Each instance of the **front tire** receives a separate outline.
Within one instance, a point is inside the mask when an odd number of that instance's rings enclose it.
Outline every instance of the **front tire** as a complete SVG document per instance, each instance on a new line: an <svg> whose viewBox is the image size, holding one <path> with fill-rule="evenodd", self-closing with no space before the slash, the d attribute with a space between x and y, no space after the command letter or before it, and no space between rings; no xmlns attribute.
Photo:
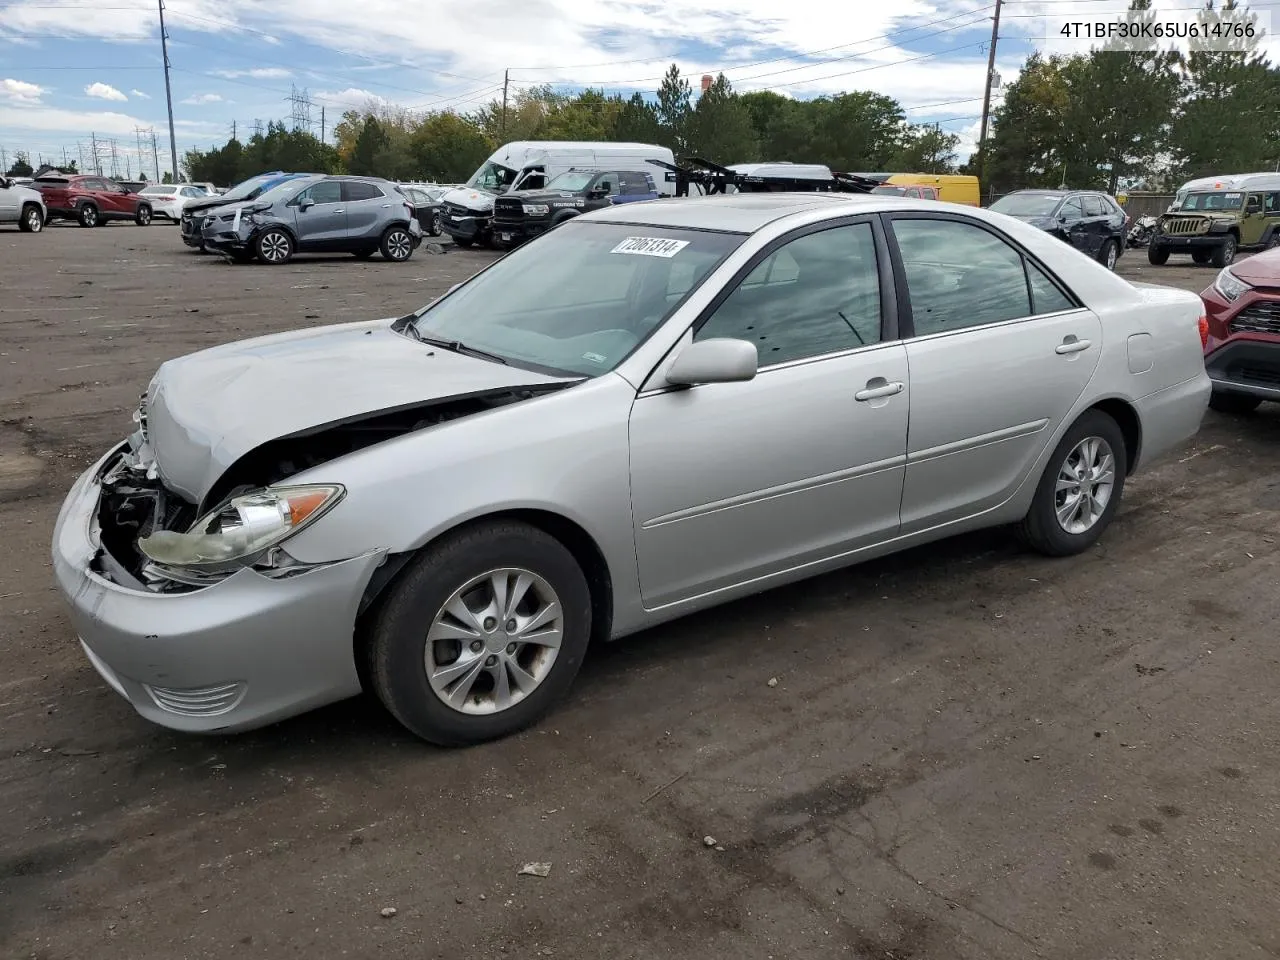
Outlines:
<svg viewBox="0 0 1280 960"><path fill-rule="evenodd" d="M135 215L135 223L140 226L149 226L152 221L153 215L152 208L148 205L143 204L138 206Z"/></svg>
<svg viewBox="0 0 1280 960"><path fill-rule="evenodd" d="M1168 248L1151 243L1148 247L1148 259L1150 264L1155 265L1164 265L1168 261L1170 253Z"/></svg>
<svg viewBox="0 0 1280 960"><path fill-rule="evenodd" d="M294 253L294 244L292 238L287 231L279 228L269 228L258 237L254 245L255 254L260 262L267 265L282 265L290 261Z"/></svg>
<svg viewBox="0 0 1280 960"><path fill-rule="evenodd" d="M27 204L23 209L19 223L19 228L22 232L37 233L42 231L45 221L40 209L36 204Z"/></svg>
<svg viewBox="0 0 1280 960"><path fill-rule="evenodd" d="M1214 391L1210 396L1209 407L1218 412L1234 415L1242 415L1254 411L1262 402L1261 398L1249 395Z"/></svg>
<svg viewBox="0 0 1280 960"><path fill-rule="evenodd" d="M414 238L407 228L399 225L393 225L385 230L380 241L380 249L384 259L395 262L404 262L411 258L414 248Z"/></svg>
<svg viewBox="0 0 1280 960"><path fill-rule="evenodd" d="M494 521L463 529L425 551L405 569L372 620L369 638L369 674L380 701L407 729L426 741L442 746L461 746L501 738L533 724L567 693L580 667L592 630L592 605L587 579L568 548L540 529L512 521Z"/></svg>
<svg viewBox="0 0 1280 960"><path fill-rule="evenodd" d="M430 225L428 229L429 235L433 237L440 237L443 231L441 213L437 211L432 216Z"/></svg>
<svg viewBox="0 0 1280 960"><path fill-rule="evenodd" d="M1214 249L1212 257L1212 264L1216 267L1222 268L1231 264L1234 260L1237 248L1237 242L1234 236L1229 235L1220 246Z"/></svg>
<svg viewBox="0 0 1280 960"><path fill-rule="evenodd" d="M1018 535L1028 546L1048 556L1063 557L1081 553L1093 545L1109 525L1120 502L1125 482L1127 459L1125 439L1114 419L1099 410L1091 410L1084 413L1065 434L1050 458L1036 490L1031 507L1018 528Z"/></svg>
<svg viewBox="0 0 1280 960"><path fill-rule="evenodd" d="M81 227L88 228L93 228L100 225L100 215L96 205L89 203L85 203L80 206L77 211L77 220Z"/></svg>
<svg viewBox="0 0 1280 960"><path fill-rule="evenodd" d="M1199 265L1205 265L1210 262L1212 255L1211 251L1197 250L1192 253L1193 262Z"/></svg>

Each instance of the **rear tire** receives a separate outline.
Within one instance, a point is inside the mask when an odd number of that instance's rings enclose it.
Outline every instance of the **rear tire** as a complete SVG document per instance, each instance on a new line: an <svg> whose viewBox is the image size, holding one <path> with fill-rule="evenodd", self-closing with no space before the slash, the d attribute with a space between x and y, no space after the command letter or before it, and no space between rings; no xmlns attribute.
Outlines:
<svg viewBox="0 0 1280 960"><path fill-rule="evenodd" d="M1099 252L1098 258L1099 262L1106 266L1109 270L1114 271L1119 257L1119 246L1116 240L1110 239L1105 241Z"/></svg>
<svg viewBox="0 0 1280 960"><path fill-rule="evenodd" d="M443 231L441 213L437 211L432 216L430 225L428 229L429 235L433 237L440 237Z"/></svg>
<svg viewBox="0 0 1280 960"><path fill-rule="evenodd" d="M1249 395L1214 391L1210 396L1209 407L1218 412L1234 415L1243 415L1254 411L1262 402L1261 398Z"/></svg>
<svg viewBox="0 0 1280 960"><path fill-rule="evenodd" d="M152 220L153 214L151 207L145 204L140 204L137 209L135 215L135 223L140 226L149 226Z"/></svg>
<svg viewBox="0 0 1280 960"><path fill-rule="evenodd" d="M572 554L560 542L539 529L512 521L495 521L459 531L424 551L405 569L377 609L370 626L368 655L372 685L383 704L405 727L424 740L442 746L462 746L504 737L536 722L566 694L578 672L592 632L592 604L587 580ZM535 603L522 614L523 606L492 619L479 612L474 626L444 610L457 611L464 600L471 611L484 606L489 575L501 570L536 578L525 594ZM506 624L541 619L545 614L549 619L518 631L532 640L507 642ZM427 671L438 674L461 662L474 665L432 684ZM558 627L559 639L554 651L535 640ZM498 679L503 679L509 694L503 701ZM458 595L473 582L476 594ZM504 579L511 587L510 597L519 578ZM472 678L465 690L445 685L465 683ZM445 701L450 694L458 698L453 705Z"/></svg>
<svg viewBox="0 0 1280 960"><path fill-rule="evenodd" d="M1148 247L1148 259L1150 264L1155 265L1164 265L1168 261L1170 253L1168 248L1151 243Z"/></svg>
<svg viewBox="0 0 1280 960"><path fill-rule="evenodd" d="M45 222L39 206L35 204L26 204L23 208L19 222L19 229L24 232L35 233L41 232Z"/></svg>
<svg viewBox="0 0 1280 960"><path fill-rule="evenodd" d="M385 230L380 241L380 249L384 259L394 262L403 262L410 259L414 250L414 239L408 228L399 224L395 224Z"/></svg>
<svg viewBox="0 0 1280 960"><path fill-rule="evenodd" d="M81 227L88 228L92 228L100 225L100 215L96 205L89 203L85 203L80 206L77 211L77 220Z"/></svg>
<svg viewBox="0 0 1280 960"><path fill-rule="evenodd" d="M1017 529L1018 536L1026 545L1048 556L1063 557L1081 553L1093 545L1109 525L1121 500L1125 480L1127 457L1124 436L1113 418L1099 410L1088 410L1070 427L1050 457L1035 492L1031 507ZM1081 470L1098 471L1096 476ZM1101 483L1096 477L1109 477ZM1103 489L1105 481L1111 485Z"/></svg>
<svg viewBox="0 0 1280 960"><path fill-rule="evenodd" d="M1222 268L1231 264L1234 260L1237 247L1237 242L1234 236L1230 235L1218 247L1214 249L1212 256L1212 264L1216 267Z"/></svg>

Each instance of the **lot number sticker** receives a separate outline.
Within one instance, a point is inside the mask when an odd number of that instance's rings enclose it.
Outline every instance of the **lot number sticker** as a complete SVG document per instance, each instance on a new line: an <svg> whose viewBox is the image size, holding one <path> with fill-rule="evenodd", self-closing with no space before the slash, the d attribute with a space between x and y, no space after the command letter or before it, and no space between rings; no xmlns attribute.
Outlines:
<svg viewBox="0 0 1280 960"><path fill-rule="evenodd" d="M672 258L681 250L688 245L689 241L682 241L664 238L638 237L627 237L612 249L611 253L649 256L663 258Z"/></svg>

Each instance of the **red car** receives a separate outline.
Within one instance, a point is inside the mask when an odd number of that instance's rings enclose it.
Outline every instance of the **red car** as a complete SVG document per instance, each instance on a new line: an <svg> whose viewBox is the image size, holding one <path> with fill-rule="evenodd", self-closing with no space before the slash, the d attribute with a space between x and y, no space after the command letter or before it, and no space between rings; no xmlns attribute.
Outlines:
<svg viewBox="0 0 1280 960"><path fill-rule="evenodd" d="M1201 331L1206 369L1214 383L1210 406L1220 412L1245 413L1254 410L1263 400L1280 401L1280 248L1238 261L1222 270L1214 281L1201 295L1206 308Z"/></svg>
<svg viewBox="0 0 1280 960"><path fill-rule="evenodd" d="M109 178L91 175L47 174L35 179L32 185L41 191L48 211L48 219L75 219L85 228L103 225L113 220L128 220L144 227L151 222L153 212L149 201Z"/></svg>

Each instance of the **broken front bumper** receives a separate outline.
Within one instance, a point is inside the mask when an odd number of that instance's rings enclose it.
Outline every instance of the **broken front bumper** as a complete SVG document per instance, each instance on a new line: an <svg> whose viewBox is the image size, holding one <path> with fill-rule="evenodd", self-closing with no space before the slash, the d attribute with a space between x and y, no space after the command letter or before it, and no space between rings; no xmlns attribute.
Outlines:
<svg viewBox="0 0 1280 960"><path fill-rule="evenodd" d="M70 606L70 618L92 665L143 717L165 727L190 732L233 732L261 726L361 692L354 658L353 631L361 597L385 553L377 550L345 561L317 566L292 576L274 578L247 568L211 585L178 593L157 593L138 585L121 584L94 570L102 548L98 515L102 474L123 449L123 445L112 450L76 480L58 516L53 537L53 565L58 586Z"/></svg>

